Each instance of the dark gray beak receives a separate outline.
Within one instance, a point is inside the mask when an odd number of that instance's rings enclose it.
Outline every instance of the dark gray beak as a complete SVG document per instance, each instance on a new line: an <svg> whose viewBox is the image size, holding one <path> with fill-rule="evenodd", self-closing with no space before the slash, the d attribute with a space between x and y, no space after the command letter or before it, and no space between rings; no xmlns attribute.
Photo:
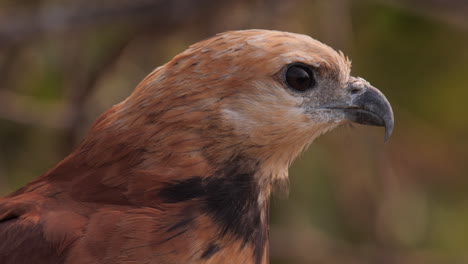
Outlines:
<svg viewBox="0 0 468 264"><path fill-rule="evenodd" d="M385 127L385 142L387 142L392 133L394 125L394 118L392 108L389 102L383 94L377 89L369 84L368 82L361 78L351 77L347 89L348 94L349 92L350 100L344 105L328 107L327 108L341 109L345 114L346 119L353 122L366 125L381 126Z"/></svg>
<svg viewBox="0 0 468 264"><path fill-rule="evenodd" d="M366 82L367 85L362 85L362 83L354 83L350 82L348 89L351 94L352 98L350 106L345 109L346 118L353 122L366 125L383 126L385 127L385 143L389 139L392 133L394 125L394 118L392 108L389 102L383 94L377 89Z"/></svg>

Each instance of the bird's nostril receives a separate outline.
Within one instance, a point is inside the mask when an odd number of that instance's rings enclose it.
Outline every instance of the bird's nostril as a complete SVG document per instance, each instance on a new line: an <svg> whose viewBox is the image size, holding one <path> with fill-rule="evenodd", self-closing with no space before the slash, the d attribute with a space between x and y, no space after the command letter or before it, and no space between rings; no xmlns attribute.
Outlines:
<svg viewBox="0 0 468 264"><path fill-rule="evenodd" d="M354 95L360 92L362 90L359 88L352 88L350 91L351 94Z"/></svg>

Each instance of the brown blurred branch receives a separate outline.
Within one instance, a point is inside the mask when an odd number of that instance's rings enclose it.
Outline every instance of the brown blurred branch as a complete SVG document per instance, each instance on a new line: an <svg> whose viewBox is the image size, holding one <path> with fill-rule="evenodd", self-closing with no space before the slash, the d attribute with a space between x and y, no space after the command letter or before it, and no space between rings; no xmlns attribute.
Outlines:
<svg viewBox="0 0 468 264"><path fill-rule="evenodd" d="M77 73L71 69L69 78L72 78L72 82L70 85L70 90L72 93L69 100L69 104L66 116L68 125L64 133L65 135L65 151L67 152L75 145L78 138L79 128L80 128L85 114L84 110L85 104L90 95L93 93L100 78L107 73L121 56L128 45L134 38L133 34L124 38L118 43L114 44L112 47L108 48L106 53L102 59L96 63L92 65L92 68L88 70L83 74Z"/></svg>
<svg viewBox="0 0 468 264"><path fill-rule="evenodd" d="M20 48L17 46L13 47L11 47L7 49L3 52L4 54L2 59L0 62L0 90L3 89L8 86L10 79L9 77L13 67L12 67L19 52Z"/></svg>
<svg viewBox="0 0 468 264"><path fill-rule="evenodd" d="M188 23L203 19L207 14L224 5L230 1L202 0L195 1L191 0L135 0L131 1L121 0L112 2L106 1L80 6L76 5L48 6L41 10L30 10L26 12L17 12L9 16L3 17L0 21L0 46L9 46L24 42L41 35L55 33L61 33L85 27L124 22L133 24L150 23L159 27L171 26L175 24Z"/></svg>
<svg viewBox="0 0 468 264"><path fill-rule="evenodd" d="M37 103L35 100L29 97L17 94L12 92L0 90L0 119L10 120L21 124L42 126L47 127L57 128L61 129L67 127L62 115L64 108L60 104L51 105L50 103L46 104Z"/></svg>

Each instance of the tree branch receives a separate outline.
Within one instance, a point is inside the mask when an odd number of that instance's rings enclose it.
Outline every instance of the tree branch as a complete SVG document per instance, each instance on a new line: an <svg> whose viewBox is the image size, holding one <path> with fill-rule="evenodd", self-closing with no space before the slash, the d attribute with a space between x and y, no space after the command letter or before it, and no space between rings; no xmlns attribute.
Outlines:
<svg viewBox="0 0 468 264"><path fill-rule="evenodd" d="M3 17L0 21L0 46L9 46L30 40L44 34L59 33L67 32L85 27L116 23L136 24L149 23L163 27L184 23L188 23L205 19L203 18L216 8L225 5L227 1L205 0L141 0L125 1L121 0L97 4L82 6L73 5L53 6L46 7L42 10L32 10L22 13L18 12L12 15Z"/></svg>

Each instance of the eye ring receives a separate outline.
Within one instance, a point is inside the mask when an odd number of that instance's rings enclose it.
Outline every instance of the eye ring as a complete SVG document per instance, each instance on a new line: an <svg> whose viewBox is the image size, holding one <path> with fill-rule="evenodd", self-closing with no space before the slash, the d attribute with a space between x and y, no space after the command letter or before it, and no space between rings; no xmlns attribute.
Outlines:
<svg viewBox="0 0 468 264"><path fill-rule="evenodd" d="M307 91L311 89L315 86L316 82L314 74L312 70L309 66L303 64L297 63L289 65L285 71L284 76L284 82L292 89L299 92L303 92Z"/></svg>

